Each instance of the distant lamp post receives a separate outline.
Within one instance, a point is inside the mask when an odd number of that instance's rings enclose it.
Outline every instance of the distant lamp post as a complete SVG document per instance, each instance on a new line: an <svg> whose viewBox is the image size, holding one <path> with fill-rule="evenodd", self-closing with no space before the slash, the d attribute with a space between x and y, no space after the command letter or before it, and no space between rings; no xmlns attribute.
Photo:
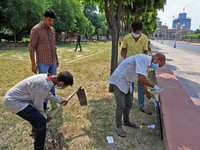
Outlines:
<svg viewBox="0 0 200 150"><path fill-rule="evenodd" d="M191 33L189 33L189 44L191 41Z"/></svg>
<svg viewBox="0 0 200 150"><path fill-rule="evenodd" d="M162 39L161 44L163 44L163 36L162 34Z"/></svg>
<svg viewBox="0 0 200 150"><path fill-rule="evenodd" d="M180 25L179 21L178 20L176 26L176 30L175 39L174 48L176 48L176 42L177 38L178 30L177 30L179 25Z"/></svg>

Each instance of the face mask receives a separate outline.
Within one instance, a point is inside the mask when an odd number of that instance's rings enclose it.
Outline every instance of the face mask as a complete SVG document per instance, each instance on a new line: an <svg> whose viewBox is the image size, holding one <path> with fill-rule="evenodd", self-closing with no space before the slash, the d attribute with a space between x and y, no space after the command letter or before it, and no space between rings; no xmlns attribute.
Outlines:
<svg viewBox="0 0 200 150"><path fill-rule="evenodd" d="M140 37L140 34L136 34L133 32L132 34L134 38L136 38Z"/></svg>
<svg viewBox="0 0 200 150"><path fill-rule="evenodd" d="M54 87L58 89L62 89L63 88L56 85Z"/></svg>
<svg viewBox="0 0 200 150"><path fill-rule="evenodd" d="M157 63L156 65L153 61L153 63L151 63L150 68L154 69L158 69L159 68L159 64Z"/></svg>

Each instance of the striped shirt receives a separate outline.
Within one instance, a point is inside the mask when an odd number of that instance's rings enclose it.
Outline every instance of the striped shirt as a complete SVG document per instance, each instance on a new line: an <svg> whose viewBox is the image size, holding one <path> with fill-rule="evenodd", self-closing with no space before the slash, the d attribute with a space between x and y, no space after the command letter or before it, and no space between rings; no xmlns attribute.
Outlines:
<svg viewBox="0 0 200 150"><path fill-rule="evenodd" d="M55 37L55 30L53 27L47 28L45 26L42 21L40 23L36 25L32 28L30 36L29 51L32 52L36 51L36 56L37 62L39 62L46 65L52 64L56 62L56 54Z"/></svg>

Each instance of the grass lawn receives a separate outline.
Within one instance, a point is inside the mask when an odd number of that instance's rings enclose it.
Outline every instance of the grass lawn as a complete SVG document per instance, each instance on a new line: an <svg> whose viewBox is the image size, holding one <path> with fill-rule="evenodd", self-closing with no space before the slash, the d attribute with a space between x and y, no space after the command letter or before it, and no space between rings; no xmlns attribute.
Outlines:
<svg viewBox="0 0 200 150"><path fill-rule="evenodd" d="M107 81L110 75L111 42L104 43L100 42L98 43L83 43L82 46L83 52L74 52L75 44L63 45L59 45L57 50L60 64L58 71L68 70L74 75L74 85L63 90L56 90L57 95L63 98L67 98L73 91L80 86L84 87L86 91L88 102L88 106L81 107L76 96L71 99L68 104L59 111L48 125L52 132L47 133L46 149L58 149L58 146L71 150L110 150L108 149L117 150L164 150L164 142L159 139L156 111L154 109L154 105L146 99L146 107L154 112L152 115L147 115L139 111L137 96L137 89L135 89L133 107L130 114L131 121L137 122L141 127L139 130L123 127L128 137L124 138L119 137L114 130L115 126L115 102L113 94L108 92L108 85ZM12 48L8 50L0 50L0 131L0 150L29 150L33 149L33 138L29 137L28 132L32 129L28 122L13 114L3 107L2 101L5 94L10 88L22 80L32 75L31 66L28 49L26 46L22 48ZM51 114L59 105L51 103L51 108L46 114ZM108 144L106 138L108 136L113 136L115 144ZM48 139L54 135L56 148L53 148L52 143ZM147 128L147 125L155 124L157 128L153 129ZM149 76L153 77L153 72L151 72Z"/></svg>

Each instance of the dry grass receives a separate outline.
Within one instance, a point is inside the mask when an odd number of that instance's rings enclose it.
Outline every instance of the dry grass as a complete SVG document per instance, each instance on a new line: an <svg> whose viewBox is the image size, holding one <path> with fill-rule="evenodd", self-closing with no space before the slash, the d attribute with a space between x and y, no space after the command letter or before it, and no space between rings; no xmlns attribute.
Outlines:
<svg viewBox="0 0 200 150"><path fill-rule="evenodd" d="M58 71L68 70L73 74L75 81L74 86L65 89L56 91L57 95L64 98L68 96L80 85L84 87L86 91L88 100L88 106L80 107L76 95L71 99L67 106L63 107L55 116L49 124L49 127L52 131L55 138L63 143L63 149L76 150L81 150L85 149L92 150L96 149L101 150L109 149L118 150L134 149L135 150L160 150L164 149L164 143L159 138L157 123L157 116L155 111L153 105L146 100L146 108L153 110L153 114L149 116L142 113L138 110L137 92L134 93L134 101L133 108L130 115L131 121L134 121L143 126L143 128L139 130L124 127L127 137L125 138L118 137L114 129L115 125L115 104L113 94L108 92L108 85L107 81L110 74L110 65L111 43L107 42L106 44L101 42L102 43L87 43L83 44L83 52L74 52L74 47L72 45L58 46L58 53L60 64ZM0 76L0 111L0 149L16 150L26 150L33 149L33 139L27 135L31 128L28 122L25 121L16 115L14 115L4 108L2 104L3 97L7 91L7 90L26 77L33 75L31 71L28 48L18 48L20 49L6 50L0 50ZM113 144L108 144L106 140L106 136L113 136L115 143ZM51 104L51 108L46 114L50 114L57 108L58 104ZM156 124L156 129L150 129L146 127L151 124ZM47 140L46 149L51 149L52 146Z"/></svg>

